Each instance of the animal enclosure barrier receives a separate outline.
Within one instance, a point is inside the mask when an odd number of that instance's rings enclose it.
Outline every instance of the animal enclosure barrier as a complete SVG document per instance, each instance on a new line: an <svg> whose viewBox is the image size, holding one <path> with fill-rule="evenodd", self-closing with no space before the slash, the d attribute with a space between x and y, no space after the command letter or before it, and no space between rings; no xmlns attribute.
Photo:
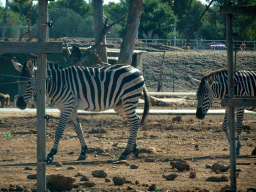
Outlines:
<svg viewBox="0 0 256 192"><path fill-rule="evenodd" d="M256 12L256 6L252 7L242 7L227 5L225 6L221 6L221 13L227 14L226 15L226 21L227 27L226 31L227 35L227 54L228 64L227 62L228 70L228 99L222 101L223 106L225 106L229 108L229 123L228 121L230 132L230 161L231 169L230 173L231 185L231 191L236 191L237 188L236 183L237 185L236 178L236 164L235 141L235 107L242 106L244 106L249 103L251 107L252 106L256 106L255 97L251 98L247 98L246 103L245 100L237 99L235 98L234 81L234 77L233 54L233 15L234 13L243 14L255 14Z"/></svg>
<svg viewBox="0 0 256 192"><path fill-rule="evenodd" d="M46 191L46 174L45 151L45 139L46 125L44 117L45 117L45 103L46 75L47 57L47 53L62 53L62 42L46 42L47 38L47 14L48 16L47 10L48 0L39 0L39 27L38 42L0 42L0 53L38 53L38 67L37 82L37 86L36 90L38 99L37 110L37 191Z"/></svg>

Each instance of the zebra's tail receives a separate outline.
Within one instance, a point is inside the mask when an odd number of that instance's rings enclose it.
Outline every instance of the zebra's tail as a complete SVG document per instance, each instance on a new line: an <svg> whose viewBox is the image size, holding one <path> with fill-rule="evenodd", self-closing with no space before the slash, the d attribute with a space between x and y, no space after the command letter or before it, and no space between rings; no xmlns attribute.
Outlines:
<svg viewBox="0 0 256 192"><path fill-rule="evenodd" d="M149 95L146 87L144 84L143 88L144 100L144 110L141 122L140 123L141 126L143 124L146 117L149 111Z"/></svg>

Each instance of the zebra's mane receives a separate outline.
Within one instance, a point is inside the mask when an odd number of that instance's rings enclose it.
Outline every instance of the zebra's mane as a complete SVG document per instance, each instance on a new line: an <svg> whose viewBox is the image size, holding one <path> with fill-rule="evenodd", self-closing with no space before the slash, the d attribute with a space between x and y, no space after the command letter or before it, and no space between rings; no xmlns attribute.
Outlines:
<svg viewBox="0 0 256 192"><path fill-rule="evenodd" d="M52 63L48 62L47 65L47 70L60 70L59 65L56 63Z"/></svg>
<svg viewBox="0 0 256 192"><path fill-rule="evenodd" d="M221 69L215 70L204 76L203 77L202 79L208 79L210 77L223 72L227 72L227 68L225 68Z"/></svg>

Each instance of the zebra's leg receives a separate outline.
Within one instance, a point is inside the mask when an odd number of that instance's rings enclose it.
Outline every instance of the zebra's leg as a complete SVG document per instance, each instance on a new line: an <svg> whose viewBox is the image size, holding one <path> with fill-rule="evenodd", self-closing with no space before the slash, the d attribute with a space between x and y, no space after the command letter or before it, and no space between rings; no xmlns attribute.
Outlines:
<svg viewBox="0 0 256 192"><path fill-rule="evenodd" d="M71 116L72 123L74 127L74 129L80 141L81 147L81 152L79 157L78 160L85 160L86 158L87 145L86 144L84 139L83 132L80 121L79 122L79 118L77 112L78 111L74 111Z"/></svg>
<svg viewBox="0 0 256 192"><path fill-rule="evenodd" d="M138 128L139 128L140 120L139 116L136 113L134 108L134 111L129 113L125 113L127 114L127 120L130 127L130 136L125 150L121 155L119 158L119 160L125 160L129 154L134 153L136 157L137 155L138 157L139 151L140 150L136 149L137 144L136 144Z"/></svg>
<svg viewBox="0 0 256 192"><path fill-rule="evenodd" d="M225 113L224 121L222 125L222 128L225 133L229 143L230 143L230 135L228 127L229 112L229 110L230 109L226 108Z"/></svg>
<svg viewBox="0 0 256 192"><path fill-rule="evenodd" d="M240 155L241 142L240 137L241 139L242 128L242 124L244 116L244 108L240 107L237 110L237 123L236 127L237 137L237 144L236 151L236 155Z"/></svg>
<svg viewBox="0 0 256 192"><path fill-rule="evenodd" d="M71 107L67 108L63 108L61 111L61 112L58 125L56 130L55 133L55 139L54 144L50 152L47 156L46 161L47 163L51 163L53 161L54 157L53 156L58 153L57 152L59 142L62 136L66 126L69 120L74 109Z"/></svg>

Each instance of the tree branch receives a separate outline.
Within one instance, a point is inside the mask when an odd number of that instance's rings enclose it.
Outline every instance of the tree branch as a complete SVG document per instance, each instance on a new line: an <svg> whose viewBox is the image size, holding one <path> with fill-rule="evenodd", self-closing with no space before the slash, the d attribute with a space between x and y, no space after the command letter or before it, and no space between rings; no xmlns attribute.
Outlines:
<svg viewBox="0 0 256 192"><path fill-rule="evenodd" d="M108 18L106 18L104 27L102 31L101 36L98 42L94 45L86 50L78 60L76 63L76 65L82 65L82 62L83 64L85 60L86 62L86 57L88 53L98 48L100 45L103 39L103 38L109 31L114 25L120 22L125 20L126 18L126 16L124 16L121 18L109 25L107 25ZM97 58L97 54L95 52L96 59L100 61L101 60L98 56Z"/></svg>

